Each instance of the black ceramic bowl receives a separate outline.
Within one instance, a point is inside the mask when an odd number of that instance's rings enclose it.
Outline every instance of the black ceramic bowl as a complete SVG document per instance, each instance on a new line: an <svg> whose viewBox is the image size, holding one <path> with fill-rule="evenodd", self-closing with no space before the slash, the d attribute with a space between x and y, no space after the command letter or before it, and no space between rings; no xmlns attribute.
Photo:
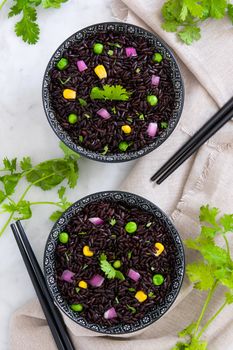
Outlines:
<svg viewBox="0 0 233 350"><path fill-rule="evenodd" d="M84 156L94 160L108 162L120 162L132 160L142 156L152 151L163 143L168 138L175 128L182 112L184 97L184 89L180 71L173 54L166 44L158 37L142 28L130 24L117 22L105 23L93 25L83 29L74 34L62 43L53 55L49 62L45 72L42 90L42 94L44 109L49 122L56 135L69 147L76 152ZM85 38L95 33L109 32L110 31L126 35L129 33L136 37L143 37L155 51L161 53L164 58L168 61L172 83L174 91L174 105L168 125L167 129L162 129L157 137L147 145L142 148L135 151L123 152L104 154L84 148L82 146L75 143L61 125L58 120L51 101L49 89L51 82L50 71L54 68L58 61L62 58L64 53L74 44L80 42Z"/></svg>
<svg viewBox="0 0 233 350"><path fill-rule="evenodd" d="M44 266L45 278L52 297L59 308L71 319L78 324L90 330L101 333L113 335L131 333L144 328L156 321L167 312L175 300L180 290L182 283L184 274L185 262L183 246L179 234L167 216L155 205L149 201L141 197L131 193L116 191L107 191L93 194L86 197L73 204L61 217L55 224L49 235L45 248L44 259ZM77 312L73 312L70 308L68 304L63 298L58 288L56 280L55 261L55 252L58 241L58 236L64 229L72 217L77 214L87 205L94 202L104 201L103 200L119 203L120 202L130 207L136 207L154 216L166 229L175 247L175 276L171 279L169 291L161 304L157 304L151 306L150 311L145 314L137 322L130 324L118 324L110 327L88 322Z"/></svg>

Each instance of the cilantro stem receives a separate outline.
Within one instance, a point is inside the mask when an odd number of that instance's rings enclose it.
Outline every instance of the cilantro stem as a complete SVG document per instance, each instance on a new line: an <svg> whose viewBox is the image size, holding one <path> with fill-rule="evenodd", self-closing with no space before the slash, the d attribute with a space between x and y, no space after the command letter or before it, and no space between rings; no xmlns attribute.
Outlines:
<svg viewBox="0 0 233 350"><path fill-rule="evenodd" d="M1 4L0 5L0 10L1 10L7 1L8 0L3 0Z"/></svg>
<svg viewBox="0 0 233 350"><path fill-rule="evenodd" d="M229 259L231 259L230 250L228 239L227 240L226 234L223 234L223 238L224 238L226 244L227 252Z"/></svg>
<svg viewBox="0 0 233 350"><path fill-rule="evenodd" d="M39 202L30 202L30 205L54 205L60 207L62 207L59 203L55 202L43 201Z"/></svg>
<svg viewBox="0 0 233 350"><path fill-rule="evenodd" d="M226 300L222 305L217 311L207 322L201 330L197 336L198 340L206 330L215 319L222 311L228 303L227 302Z"/></svg>
<svg viewBox="0 0 233 350"><path fill-rule="evenodd" d="M55 175L55 173L52 173L37 180L29 185L25 190L19 200L17 204L18 205L24 199L26 195L33 185L35 185L40 182ZM11 221L14 215L16 210L13 210L11 214L6 222L0 231L0 236L1 236Z"/></svg>
<svg viewBox="0 0 233 350"><path fill-rule="evenodd" d="M218 284L218 283L219 282L215 281L208 293L206 300L204 304L200 315L197 321L196 326L194 332L194 338L196 334L197 333L200 326L200 324L204 316L206 310L211 300L216 288Z"/></svg>

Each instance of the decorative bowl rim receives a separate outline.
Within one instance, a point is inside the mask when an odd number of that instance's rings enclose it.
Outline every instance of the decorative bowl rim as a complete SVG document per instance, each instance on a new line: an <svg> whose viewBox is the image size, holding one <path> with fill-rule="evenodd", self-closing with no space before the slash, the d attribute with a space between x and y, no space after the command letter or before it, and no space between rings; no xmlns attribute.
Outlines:
<svg viewBox="0 0 233 350"><path fill-rule="evenodd" d="M45 279L50 293L55 303L62 312L72 320L83 327L96 332L108 335L116 335L132 333L142 329L152 324L164 315L175 301L180 291L183 282L185 269L185 256L183 244L179 234L172 222L164 212L160 208L150 201L138 195L129 192L121 191L103 191L91 194L90 194L80 199L71 205L61 216L54 225L49 234L45 247L43 264ZM151 213L156 217L163 221L172 237L177 248L176 259L176 265L177 277L173 280L171 290L166 296L164 302L160 305L156 305L139 320L132 324L121 324L110 327L103 326L93 323L88 322L78 314L72 311L69 306L62 297L58 289L54 275L55 271L54 252L55 252L58 235L64 228L70 218L89 203L95 201L103 200L106 199L110 199L116 201L122 201L130 205L135 205L142 209Z"/></svg>
<svg viewBox="0 0 233 350"><path fill-rule="evenodd" d="M72 150L90 159L102 162L121 162L133 160L143 156L151 152L161 145L172 133L178 124L183 109L184 101L184 84L178 64L173 52L164 41L158 36L140 27L133 24L122 22L104 22L91 25L79 30L66 39L56 50L51 57L48 63L44 74L42 86L42 99L44 111L48 121L51 127L59 139L67 145ZM87 149L75 143L61 126L56 118L55 113L51 105L49 95L49 80L50 82L49 72L52 68L62 56L65 50L74 42L78 40L82 40L83 36L87 35L95 31L101 31L113 30L117 32L131 33L138 36L142 36L150 42L150 44L155 46L158 51L162 52L170 62L173 83L175 94L175 107L167 129L164 129L160 137L156 138L155 141L139 150L131 152L108 154L104 155Z"/></svg>

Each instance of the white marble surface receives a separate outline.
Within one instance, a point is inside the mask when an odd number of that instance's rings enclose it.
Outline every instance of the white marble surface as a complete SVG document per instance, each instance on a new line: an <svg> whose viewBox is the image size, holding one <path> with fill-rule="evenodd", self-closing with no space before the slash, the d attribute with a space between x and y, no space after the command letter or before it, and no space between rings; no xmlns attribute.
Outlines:
<svg viewBox="0 0 233 350"><path fill-rule="evenodd" d="M41 29L41 37L39 43L34 46L28 46L15 36L13 29L14 19L7 19L7 13L11 0L10 0L0 14L1 29L0 34L1 59L0 67L0 84L1 88L0 99L0 158L7 157L30 155L34 162L57 156L61 153L58 147L58 140L49 126L44 114L41 101L41 86L43 74L47 63L51 55L63 40L79 29L93 23L113 20L110 7L111 0L71 0L63 5L62 9L40 10L38 12ZM9 228L0 239L0 349L5 350L9 348L9 322L11 314L19 307L35 296L35 294L12 235ZM72 201L92 192L117 188L134 163L120 164L102 164L82 158L79 162L80 170L80 177L77 188L73 192L69 191L69 197ZM24 222L31 243L41 264L46 237L52 225L48 218L51 207L46 207L34 208L32 220ZM55 190L45 193L38 189L31 189L30 198L37 199L47 198L52 200L56 198ZM0 215L0 226L6 220Z"/></svg>

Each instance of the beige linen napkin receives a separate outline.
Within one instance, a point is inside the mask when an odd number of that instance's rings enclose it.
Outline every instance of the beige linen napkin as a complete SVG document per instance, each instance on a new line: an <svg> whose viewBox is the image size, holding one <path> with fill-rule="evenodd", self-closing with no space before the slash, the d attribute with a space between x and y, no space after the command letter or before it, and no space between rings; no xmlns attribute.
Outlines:
<svg viewBox="0 0 233 350"><path fill-rule="evenodd" d="M207 203L216 206L229 213L233 213L233 186L232 182L233 170L233 125L231 121L225 126L200 149L196 156L191 158L161 185L157 186L148 180L154 172L183 143L225 102L233 95L233 86L232 82L233 72L233 28L228 20L222 20L221 23L208 22L202 26L202 40L188 47L178 41L173 33L162 32L160 11L163 1L159 0L126 0L113 2L113 9L117 18L148 28L156 33L168 43L178 58L184 80L186 94L183 114L178 126L169 139L158 149L138 161L132 172L123 184L121 189L133 192L148 198L159 206L171 216L183 239L194 235L199 231L198 214L200 206ZM64 318L76 348L82 350L96 349L129 350L153 349L170 350L177 340L176 333L198 316L205 297L191 288L186 279L178 299L171 310L160 320L144 330L130 336L122 337L107 337L93 333L75 324L71 320ZM34 300L17 311L12 318L10 327L11 350L52 350L56 348L38 302ZM206 334L209 341L209 350L232 350L233 336L232 311L233 307L228 307L209 329ZM212 314L222 302L224 290L219 290L211 307ZM187 252L187 261L192 260L194 256Z"/></svg>

